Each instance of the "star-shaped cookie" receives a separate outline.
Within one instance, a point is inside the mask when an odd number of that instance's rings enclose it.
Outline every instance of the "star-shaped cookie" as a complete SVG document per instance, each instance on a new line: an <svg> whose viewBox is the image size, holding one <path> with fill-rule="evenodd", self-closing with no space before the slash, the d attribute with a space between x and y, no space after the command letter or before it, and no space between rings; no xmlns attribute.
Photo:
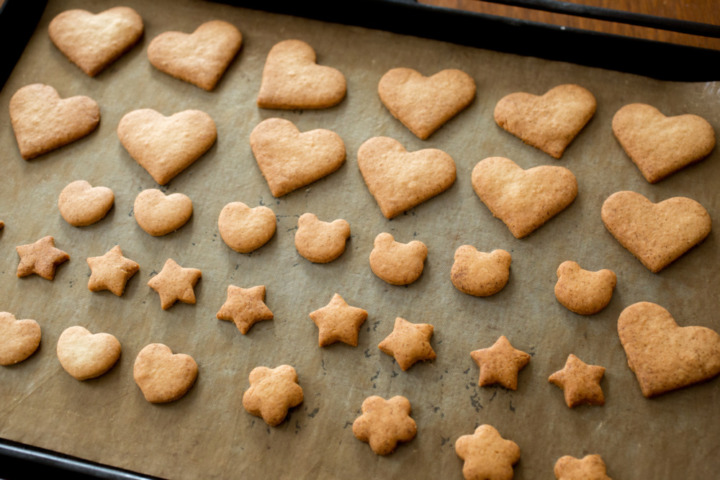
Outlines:
<svg viewBox="0 0 720 480"><path fill-rule="evenodd" d="M604 405L604 395L599 383L604 376L605 368L601 366L589 365L580 360L577 356L570 354L563 369L552 374L549 378L549 382L563 389L566 405L571 408L581 404L598 405Z"/></svg>
<svg viewBox="0 0 720 480"><path fill-rule="evenodd" d="M242 334L246 334L253 325L260 321L273 319L273 313L264 302L265 298L265 285L257 286L246 289L229 284L227 292L227 299L217 314L217 318L221 320L233 321Z"/></svg>
<svg viewBox="0 0 720 480"><path fill-rule="evenodd" d="M104 255L97 257L91 257L87 258L87 262L91 270L91 275L88 282L88 289L93 292L97 292L107 290L118 296L122 296L124 292L126 284L129 280L139 269L139 264L123 256L120 246L117 245Z"/></svg>
<svg viewBox="0 0 720 480"><path fill-rule="evenodd" d="M250 386L245 392L242 399L243 407L251 414L262 417L269 426L278 426L286 417L289 409L298 405L303 401L303 391L298 382L298 377L294 367L287 365L282 365L272 369L265 367L257 367L252 370L249 376Z"/></svg>
<svg viewBox="0 0 720 480"><path fill-rule="evenodd" d="M20 260L17 270L17 277L24 277L32 274L36 274L48 280L53 280L56 273L56 267L70 259L67 253L55 247L54 238L51 236L46 236L31 244L22 245L15 248L20 258Z"/></svg>
<svg viewBox="0 0 720 480"><path fill-rule="evenodd" d="M160 273L155 276L148 281L148 285L158 293L160 297L162 310L167 310L171 307L178 301L189 304L195 304L196 300L194 288L202 275L201 270L194 268L184 268L172 259L168 258Z"/></svg>
<svg viewBox="0 0 720 480"><path fill-rule="evenodd" d="M309 314L310 317L319 329L319 334L318 341L320 348L339 341L352 346L357 346L359 329L367 318L368 314L366 310L348 305L346 302L339 294L335 293L329 304L322 308L314 311Z"/></svg>
<svg viewBox="0 0 720 480"><path fill-rule="evenodd" d="M369 396L362 404L362 415L355 420L352 427L353 433L358 440L369 443L372 450L379 455L386 455L392 453L399 442L407 442L413 439L418 431L415 421L410 417L411 405L407 398L400 396L395 396L388 400L378 396Z"/></svg>
<svg viewBox="0 0 720 480"><path fill-rule="evenodd" d="M414 363L424 360L433 360L437 357L430 343L430 339L433 334L433 326L429 324L414 324L398 316L395 321L393 332L382 341L378 346L381 351L394 357L401 369L404 371L410 368Z"/></svg>
<svg viewBox="0 0 720 480"><path fill-rule="evenodd" d="M509 480L513 478L513 466L520 459L520 449L515 442L504 439L494 427L485 424L479 426L472 435L464 435L457 439L455 446L456 454L464 461L463 474L466 480L484 479L489 480Z"/></svg>
<svg viewBox="0 0 720 480"><path fill-rule="evenodd" d="M518 372L525 367L530 360L530 355L513 347L505 336L500 336L493 346L489 348L481 349L471 352L471 356L480 369L480 373L478 385L483 386L495 384L499 384L508 389L513 390L517 389Z"/></svg>
<svg viewBox="0 0 720 480"><path fill-rule="evenodd" d="M557 480L611 480L606 471L606 466L599 454L592 454L580 459L567 455L558 459L554 467L554 473Z"/></svg>

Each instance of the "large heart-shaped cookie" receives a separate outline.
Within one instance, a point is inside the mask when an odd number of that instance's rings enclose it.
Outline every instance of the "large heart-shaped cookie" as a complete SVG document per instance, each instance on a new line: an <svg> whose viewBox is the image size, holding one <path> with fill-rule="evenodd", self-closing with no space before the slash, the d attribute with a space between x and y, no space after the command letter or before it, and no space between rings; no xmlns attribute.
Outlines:
<svg viewBox="0 0 720 480"><path fill-rule="evenodd" d="M556 166L539 166L525 170L509 159L501 157L490 157L479 162L472 171L472 185L477 195L496 217L503 221L516 238L522 238L528 235L569 206L577 195L578 187L576 177L567 168Z"/></svg>
<svg viewBox="0 0 720 480"><path fill-rule="evenodd" d="M639 193L628 191L621 191L613 194L604 201L601 211L601 217L608 231L629 251L643 263L652 272L657 273L703 240L711 231L711 219L706 209L696 201L685 197L674 197L655 204Z"/></svg>
<svg viewBox="0 0 720 480"><path fill-rule="evenodd" d="M268 242L275 233L277 221L275 214L269 207L259 206L252 208L241 202L231 202L222 209L218 219L218 229L224 242L231 248L240 253L249 253L259 248Z"/></svg>
<svg viewBox="0 0 720 480"><path fill-rule="evenodd" d="M613 117L612 128L617 140L648 182L655 183L681 169L706 157L713 149L716 142L714 129L704 118L691 114L687 114L668 117L652 106L644 104L629 104L619 109Z"/></svg>
<svg viewBox="0 0 720 480"><path fill-rule="evenodd" d="M95 130L100 120L100 110L98 104L92 99L86 96L78 96L62 99L52 86L41 84L32 84L21 88L12 96L9 106L10 117L21 156L28 160L80 139Z"/></svg>
<svg viewBox="0 0 720 480"><path fill-rule="evenodd" d="M409 153L400 142L388 137L375 137L363 142L358 151L358 166L370 192L377 202L384 216L390 219L447 190L456 180L456 169L454 161L451 156L439 149L424 149Z"/></svg>
<svg viewBox="0 0 720 480"><path fill-rule="evenodd" d="M720 335L711 329L698 326L679 327L669 311L659 305L648 302L639 302L628 307L622 312L618 320L618 334L628 360L628 365L635 374L644 396L648 398L712 378L720 373Z"/></svg>
<svg viewBox="0 0 720 480"><path fill-rule="evenodd" d="M132 47L142 36L144 27L142 19L136 11L128 7L115 7L96 14L78 9L67 10L57 15L50 23L48 28L49 36L58 49L89 76L95 76Z"/></svg>
<svg viewBox="0 0 720 480"><path fill-rule="evenodd" d="M148 189L143 191L136 197L133 210L135 219L140 227L152 236L163 236L180 228L190 219L193 209L192 201L189 197L181 193L174 193L166 196L162 191L155 189Z"/></svg>
<svg viewBox="0 0 720 480"><path fill-rule="evenodd" d="M94 187L88 182L84 180L77 180L69 184L61 191L58 201L58 207L62 217L70 224L77 227L90 225L104 218L114 203L114 194L112 190L102 186Z"/></svg>
<svg viewBox="0 0 720 480"><path fill-rule="evenodd" d="M141 390L146 400L152 403L164 403L176 400L185 395L193 385L197 377L198 367L194 359L186 354L173 354L171 349L163 344L156 343L147 345L140 351L135 360L133 372L134 380Z"/></svg>
<svg viewBox="0 0 720 480"><path fill-rule="evenodd" d="M17 320L13 314L6 312L0 312L0 365L6 366L15 364L24 360L33 354L39 346L41 339L41 329L38 323L34 320L29 319Z"/></svg>
<svg viewBox="0 0 720 480"><path fill-rule="evenodd" d="M325 129L317 129L301 133L292 122L278 118L270 118L263 121L254 128L250 136L250 145L259 167L267 182L273 196L279 197L311 183L336 171L345 162L346 154L344 142L336 133Z"/></svg>
<svg viewBox="0 0 720 480"><path fill-rule="evenodd" d="M383 75L378 84L378 93L381 100L391 114L407 127L411 132L421 139L426 139L444 124L463 110L475 99L476 85L472 77L460 70L454 69L443 70L428 77L410 68L393 68Z"/></svg>
<svg viewBox="0 0 720 480"><path fill-rule="evenodd" d="M93 334L85 328L80 326L72 326L63 331L58 340L56 352L62 366L70 375L79 380L95 378L104 374L117 362L121 353L121 346L118 340L113 335L106 333Z"/></svg>
<svg viewBox="0 0 720 480"><path fill-rule="evenodd" d="M147 53L150 63L159 70L179 79L189 82L208 91L213 90L216 85L239 50L242 43L242 35L234 25L224 21L214 20L202 24L191 34L173 31L160 34L151 41Z"/></svg>
<svg viewBox="0 0 720 480"><path fill-rule="evenodd" d="M186 110L167 117L152 109L141 109L127 113L121 120L117 129L119 139L130 155L134 159L149 173L158 184L164 185L203 155L214 143L217 137L216 125L210 116L204 112L196 110Z"/></svg>

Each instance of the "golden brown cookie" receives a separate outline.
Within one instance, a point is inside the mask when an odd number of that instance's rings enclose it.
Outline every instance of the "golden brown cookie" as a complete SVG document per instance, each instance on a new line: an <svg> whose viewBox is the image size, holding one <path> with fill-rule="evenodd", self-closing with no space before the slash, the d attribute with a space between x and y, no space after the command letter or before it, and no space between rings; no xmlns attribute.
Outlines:
<svg viewBox="0 0 720 480"><path fill-rule="evenodd" d="M275 214L269 207L259 206L252 208L241 202L231 202L223 207L218 219L218 228L224 243L237 252L242 253L250 253L265 245L275 234L277 222Z"/></svg>
<svg viewBox="0 0 720 480"><path fill-rule="evenodd" d="M596 454L591 454L580 459L567 455L558 459L554 467L554 473L557 480L613 480L607 474L605 464L600 456Z"/></svg>
<svg viewBox="0 0 720 480"><path fill-rule="evenodd" d="M358 342L358 337L360 328L367 318L368 314L366 310L348 305L347 303L339 294L335 293L328 305L312 312L308 314L319 330L318 342L320 347L326 346L339 341L352 346L357 346Z"/></svg>
<svg viewBox="0 0 720 480"><path fill-rule="evenodd" d="M339 257L345 250L347 240L350 236L350 226L347 221L340 219L329 222L320 221L317 216L311 213L305 213L298 218L298 229L295 235L295 245L299 254L308 260L315 263L329 263Z"/></svg>
<svg viewBox="0 0 720 480"><path fill-rule="evenodd" d="M189 304L195 304L196 300L194 289L195 286L202 276L202 272L198 269L194 268L184 268L172 259L168 258L165 263L162 270L148 281L148 286L157 292L160 298L162 310L167 310L171 307L178 301Z"/></svg>
<svg viewBox="0 0 720 480"><path fill-rule="evenodd" d="M473 434L460 436L455 444L456 454L464 461L463 472L465 480L509 480L513 478L513 465L520 460L520 449L515 442L504 439L495 428L486 424L477 427Z"/></svg>
<svg viewBox="0 0 720 480"><path fill-rule="evenodd" d="M65 371L78 380L84 380L99 377L108 371L115 365L121 354L121 345L115 336L107 333L92 334L89 330L81 326L72 326L63 331L58 340L56 350L57 356L61 365Z"/></svg>
<svg viewBox="0 0 720 480"><path fill-rule="evenodd" d="M21 362L29 357L38 349L41 339L41 329L38 323L34 320L29 319L17 320L15 316L8 312L0 312L0 365L6 366L15 364Z"/></svg>
<svg viewBox="0 0 720 480"><path fill-rule="evenodd" d="M54 238L51 236L46 236L31 244L22 245L15 248L20 258L17 270L17 277L24 277L32 274L36 274L48 280L53 280L55 276L57 267L70 259L69 255L65 252L55 247Z"/></svg>
<svg viewBox="0 0 720 480"><path fill-rule="evenodd" d="M514 348L503 334L490 348L476 350L471 352L471 356L480 369L480 374L478 382L478 386L487 386L495 384L499 384L508 389L517 391L518 372L529 363L531 356L525 352Z"/></svg>
<svg viewBox="0 0 720 480"><path fill-rule="evenodd" d="M261 417L269 426L276 426L283 422L288 414L288 410L300 404L304 400L302 387L298 383L298 375L294 368L288 365L282 365L272 369L265 367L257 367L252 370L249 376L250 386L245 392L242 399L243 406L250 414Z"/></svg>
<svg viewBox="0 0 720 480"><path fill-rule="evenodd" d="M107 290L118 296L122 296L124 292L126 284L129 280L140 269L139 264L123 256L120 246L118 244L102 256L88 258L87 262L91 270L91 275L88 282L88 289L93 292L97 292Z"/></svg>
<svg viewBox="0 0 720 480"><path fill-rule="evenodd" d="M394 357L399 366L403 371L407 370L418 361L435 360L436 354L431 345L430 340L433 334L434 329L432 325L428 324L414 324L398 316L395 321L394 329L378 346L382 352Z"/></svg>
<svg viewBox="0 0 720 480"><path fill-rule="evenodd" d="M454 261L451 271L451 281L456 288L466 294L483 297L492 295L502 290L509 280L511 257L510 253L501 249L496 249L489 253L478 251L474 246L464 245L455 250Z"/></svg>
<svg viewBox="0 0 720 480"><path fill-rule="evenodd" d="M265 303L265 294L266 290L264 285L256 286L246 289L229 284L227 291L227 297L225 302L216 315L219 320L233 321L242 334L246 334L255 323L265 320L272 320L274 317L272 312Z"/></svg>
<svg viewBox="0 0 720 480"><path fill-rule="evenodd" d="M84 180L77 180L64 187L59 196L58 201L58 207L62 217L70 224L77 227L90 225L99 221L105 217L112 206L114 202L114 194L111 189L103 186L94 187L88 182Z"/></svg>
<svg viewBox="0 0 720 480"><path fill-rule="evenodd" d="M391 234L384 232L376 236L373 249L370 254L369 261L371 269L376 276L393 285L407 285L416 281L422 273L428 251L426 246L422 241L414 240L406 244L395 241Z"/></svg>
<svg viewBox="0 0 720 480"><path fill-rule="evenodd" d="M198 373L198 365L190 355L180 353L174 355L171 349L164 344L154 343L146 346L139 352L134 363L133 374L134 380L141 390L146 400L151 403L165 403L177 400L184 396L195 383Z"/></svg>
<svg viewBox="0 0 720 480"><path fill-rule="evenodd" d="M361 407L362 415L353 422L352 428L354 436L359 440L369 444L374 453L381 455L388 455L394 451L399 442L408 442L414 438L417 432L416 422L410 417L411 405L407 398L398 395L386 400L379 396L370 396L364 400Z"/></svg>
<svg viewBox="0 0 720 480"><path fill-rule="evenodd" d="M600 386L600 382L604 376L605 368L601 366L589 365L580 360L577 356L570 354L563 369L552 374L549 378L549 382L563 389L565 401L568 407L572 408L576 406L584 404L591 405L604 405L605 401L603 392Z"/></svg>
<svg viewBox="0 0 720 480"><path fill-rule="evenodd" d="M189 197L181 193L175 193L166 195L159 189L146 189L136 196L133 211L135 220L144 231L153 236L162 236L174 232L187 223L192 215L193 205Z"/></svg>
<svg viewBox="0 0 720 480"><path fill-rule="evenodd" d="M617 282L617 278L614 272L605 268L595 272L582 269L578 263L573 261L565 261L558 268L556 274L558 279L554 289L557 300L564 306L573 312L584 315L591 315L597 313L606 307L611 299Z"/></svg>

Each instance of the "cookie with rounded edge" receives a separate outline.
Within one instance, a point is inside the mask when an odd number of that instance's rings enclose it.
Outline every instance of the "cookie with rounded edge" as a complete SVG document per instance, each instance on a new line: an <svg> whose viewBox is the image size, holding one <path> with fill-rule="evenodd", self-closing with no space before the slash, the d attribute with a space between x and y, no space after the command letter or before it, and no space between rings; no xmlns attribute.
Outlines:
<svg viewBox="0 0 720 480"><path fill-rule="evenodd" d="M224 206L218 218L218 229L225 244L235 251L241 253L251 253L266 244L275 235L277 222L275 214L268 206L259 206L252 208L241 202L231 202Z"/></svg>
<svg viewBox="0 0 720 480"><path fill-rule="evenodd" d="M56 354L61 365L66 372L78 380L85 380L99 377L107 372L115 365L121 354L121 345L115 336L108 333L99 333L93 334L87 329L81 326L72 326L63 331L57 341Z"/></svg>
<svg viewBox="0 0 720 480"><path fill-rule="evenodd" d="M613 480L607 475L606 466L599 454L590 454L581 459L566 455L557 460L554 467L554 473L557 480Z"/></svg>
<svg viewBox="0 0 720 480"><path fill-rule="evenodd" d="M72 182L62 189L58 199L58 208L63 219L71 225L77 227L92 225L105 217L114 204L114 193L110 188L102 186L93 187L90 183L84 180L78 180Z"/></svg>
<svg viewBox="0 0 720 480"><path fill-rule="evenodd" d="M358 440L368 443L376 455L387 455L393 452L399 443L408 442L414 438L417 432L417 425L410 415L411 411L411 404L407 398L399 395L386 400L382 397L373 395L364 400L361 407L362 414L353 422L352 429L354 435Z"/></svg>
<svg viewBox="0 0 720 480"><path fill-rule="evenodd" d="M298 376L296 370L291 365L281 365L273 369L261 366L253 369L249 376L250 386L244 393L242 399L243 407L251 414L262 418L269 425L274 427L283 422L287 416L290 409L302 403L304 397L302 388L298 383Z"/></svg>
<svg viewBox="0 0 720 480"><path fill-rule="evenodd" d="M470 295L483 297L496 294L504 288L509 280L510 266L512 258L509 252L501 249L496 249L489 253L479 251L472 245L462 245L455 251L454 262L451 271L451 280L454 286L462 292Z"/></svg>
<svg viewBox="0 0 720 480"><path fill-rule="evenodd" d="M397 316L394 326L393 331L384 339L379 343L378 348L384 353L393 357L402 370L406 371L416 363L420 361L428 361L436 359L436 354L430 342L432 336L434 332L434 327L430 324L415 324Z"/></svg>
<svg viewBox="0 0 720 480"><path fill-rule="evenodd" d="M374 274L386 282L395 285L407 285L416 281L422 273L428 251L426 246L423 242L416 240L406 243L397 242L391 234L384 232L376 236L374 243L374 247L369 256L370 267Z"/></svg>
<svg viewBox="0 0 720 480"><path fill-rule="evenodd" d="M135 360L133 370L133 376L136 383L141 390L146 400L151 403L168 403L179 399L185 395L195 383L198 375L198 365L191 356L183 353L174 354L168 346L160 343L154 343L145 346L138 354Z"/></svg>
<svg viewBox="0 0 720 480"><path fill-rule="evenodd" d="M458 438L455 444L456 455L464 461L462 472L465 480L512 480L514 472L513 467L520 459L520 448L515 442L503 438L493 426L484 424L477 427L472 435L464 435Z"/></svg>
<svg viewBox="0 0 720 480"><path fill-rule="evenodd" d="M601 366L591 365L585 363L572 353L567 358L564 368L553 373L548 379L549 382L557 386L563 390L566 405L570 408L580 405L604 405L605 401L604 395L600 384L605 372L605 368Z"/></svg>
<svg viewBox="0 0 720 480"><path fill-rule="evenodd" d="M16 364L23 361L28 358L38 349L41 339L41 328L35 320L29 319L17 320L15 316L8 312L0 312L0 365L7 366Z"/></svg>
<svg viewBox="0 0 720 480"><path fill-rule="evenodd" d="M144 231L153 236L161 236L166 235L179 229L188 222L193 212L193 204L189 197L181 193L175 193L167 195L157 189L146 189L137 196L134 203L133 214L138 224Z"/></svg>
<svg viewBox="0 0 720 480"><path fill-rule="evenodd" d="M17 277L25 277L34 274L48 280L53 280L55 276L57 267L70 259L70 256L65 252L55 247L54 237L50 236L46 236L31 244L17 246L16 250L20 259L17 268Z"/></svg>
<svg viewBox="0 0 720 480"><path fill-rule="evenodd" d="M342 219L338 219L331 222L320 221L317 216L311 213L305 213L298 218L298 228L295 235L295 245L299 254L313 263L328 263L338 258L345 250L347 240L350 236L350 226L348 222Z"/></svg>
<svg viewBox="0 0 720 480"><path fill-rule="evenodd" d="M103 255L98 257L88 257L87 262L91 270L91 274L88 283L88 289L93 292L107 290L118 296L122 296L125 290L126 285L130 278L136 274L140 267L138 263L123 256L120 246L117 245Z"/></svg>
<svg viewBox="0 0 720 480"><path fill-rule="evenodd" d="M558 267L556 274L558 279L554 289L556 298L561 304L572 312L584 315L591 315L597 313L605 308L612 298L613 292L617 282L616 274L608 269L593 271L582 269L578 263L573 261L565 261Z"/></svg>

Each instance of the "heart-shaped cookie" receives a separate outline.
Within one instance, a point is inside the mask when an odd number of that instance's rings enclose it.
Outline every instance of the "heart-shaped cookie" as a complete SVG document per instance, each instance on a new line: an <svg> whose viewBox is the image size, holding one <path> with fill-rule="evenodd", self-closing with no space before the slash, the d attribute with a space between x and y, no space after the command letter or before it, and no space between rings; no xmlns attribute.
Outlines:
<svg viewBox="0 0 720 480"><path fill-rule="evenodd" d="M223 241L231 248L240 253L249 253L259 248L268 242L275 235L277 221L274 213L269 207L259 206L252 208L241 202L231 202L222 209L218 219L218 228Z"/></svg>
<svg viewBox="0 0 720 480"><path fill-rule="evenodd" d="M151 403L167 403L178 399L185 395L194 384L198 374L198 366L194 359L186 354L173 354L171 349L164 344L154 343L146 346L140 351L135 360L133 371L134 380L141 390L146 400Z"/></svg>
<svg viewBox="0 0 720 480"><path fill-rule="evenodd" d="M196 110L186 110L167 117L152 109L141 109L127 113L121 120L117 129L119 139L130 155L134 159L149 173L158 184L165 185L173 178L188 167L207 151L215 142L217 135L216 125L210 116L204 112Z"/></svg>
<svg viewBox="0 0 720 480"><path fill-rule="evenodd" d="M390 113L420 139L426 139L439 128L467 107L475 99L476 85L472 77L458 69L446 69L427 77L415 70L408 68L393 68L383 75L378 84L378 93L381 100Z"/></svg>
<svg viewBox="0 0 720 480"><path fill-rule="evenodd" d="M114 203L114 194L111 189L103 186L94 187L88 182L84 180L77 180L67 185L61 192L58 199L58 207L62 217L70 224L77 227L90 225L104 218Z"/></svg>
<svg viewBox="0 0 720 480"><path fill-rule="evenodd" d="M704 118L691 114L687 114L668 117L652 106L644 104L628 104L618 110L612 119L612 129L615 136L625 151L649 183L655 183L681 169L706 157L714 148L716 142L714 129Z"/></svg>
<svg viewBox="0 0 720 480"><path fill-rule="evenodd" d="M577 180L570 170L557 166L539 166L525 170L509 159L501 157L489 157L479 162L472 171L472 185L477 195L496 217L503 221L516 238L522 238L528 235L569 206L577 196L578 187Z"/></svg>
<svg viewBox="0 0 720 480"><path fill-rule="evenodd" d="M696 201L685 197L674 197L655 204L639 193L628 191L621 191L613 194L604 201L601 211L601 217L608 231L652 272L657 273L700 242L710 233L712 221L706 209Z"/></svg>
<svg viewBox="0 0 720 480"><path fill-rule="evenodd" d="M64 11L53 18L49 25L48 30L50 38L57 48L89 76L95 76L130 49L142 36L144 27L142 19L136 11L128 7L115 7L96 14L84 10L76 9Z"/></svg>
<svg viewBox="0 0 720 480"><path fill-rule="evenodd" d="M358 165L366 185L378 204L384 217L390 219L447 190L456 180L456 169L454 161L451 156L439 149L426 149L409 152L397 141L388 137L375 137L363 142L358 151Z"/></svg>
<svg viewBox="0 0 720 480"><path fill-rule="evenodd" d="M18 363L26 359L34 353L39 346L41 339L41 329L38 323L34 320L29 319L17 320L13 314L6 312L0 312L0 365L6 366Z"/></svg>
<svg viewBox="0 0 720 480"><path fill-rule="evenodd" d="M10 117L21 156L28 160L68 144L86 136L95 130L100 120L100 110L98 104L92 99L86 96L78 96L62 99L52 86L41 84L32 84L21 88L13 94L9 106Z"/></svg>
<svg viewBox="0 0 720 480"><path fill-rule="evenodd" d="M560 158L567 147L592 117L596 110L597 103L595 97L586 89L577 85L567 84L555 87L541 96L520 92L510 94L502 98L496 105L494 112L495 121L502 128L521 139L526 143L543 151L555 158Z"/></svg>
<svg viewBox="0 0 720 480"><path fill-rule="evenodd" d="M162 191L155 189L148 189L141 192L135 199L133 212L138 225L145 231L153 236L162 236L175 231L184 225L191 217L193 210L192 200L182 193L175 193L166 196Z"/></svg>
<svg viewBox="0 0 720 480"><path fill-rule="evenodd" d="M72 376L78 380L84 380L99 377L112 368L120 357L121 351L121 346L118 340L113 335L106 333L93 334L85 328L80 326L72 326L63 331L57 342L57 355L62 367Z"/></svg>
<svg viewBox="0 0 720 480"><path fill-rule="evenodd" d="M279 197L311 183L336 171L345 162L346 154L344 142L336 133L325 129L317 129L301 133L292 122L278 118L269 118L258 124L253 130L250 136L250 144L259 167L267 182L273 196Z"/></svg>
<svg viewBox="0 0 720 480"><path fill-rule="evenodd" d="M172 31L160 34L151 41L148 47L147 53L150 63L159 70L177 78L193 84L208 91L212 91L239 50L242 43L242 35L234 25L224 21L214 20L202 24L191 34Z"/></svg>
<svg viewBox="0 0 720 480"><path fill-rule="evenodd" d="M669 311L659 305L648 302L639 302L628 307L622 312L618 320L618 334L628 360L628 365L635 374L644 396L648 398L712 378L720 373L720 335L712 329L698 326L679 327Z"/></svg>
<svg viewBox="0 0 720 480"><path fill-rule="evenodd" d="M314 109L327 108L335 105L342 101L346 93L346 81L344 75L335 68L316 64L316 54L313 48L305 42L298 40L285 40L274 45L268 54L263 71L261 85L256 104L261 108L284 109Z"/></svg>

